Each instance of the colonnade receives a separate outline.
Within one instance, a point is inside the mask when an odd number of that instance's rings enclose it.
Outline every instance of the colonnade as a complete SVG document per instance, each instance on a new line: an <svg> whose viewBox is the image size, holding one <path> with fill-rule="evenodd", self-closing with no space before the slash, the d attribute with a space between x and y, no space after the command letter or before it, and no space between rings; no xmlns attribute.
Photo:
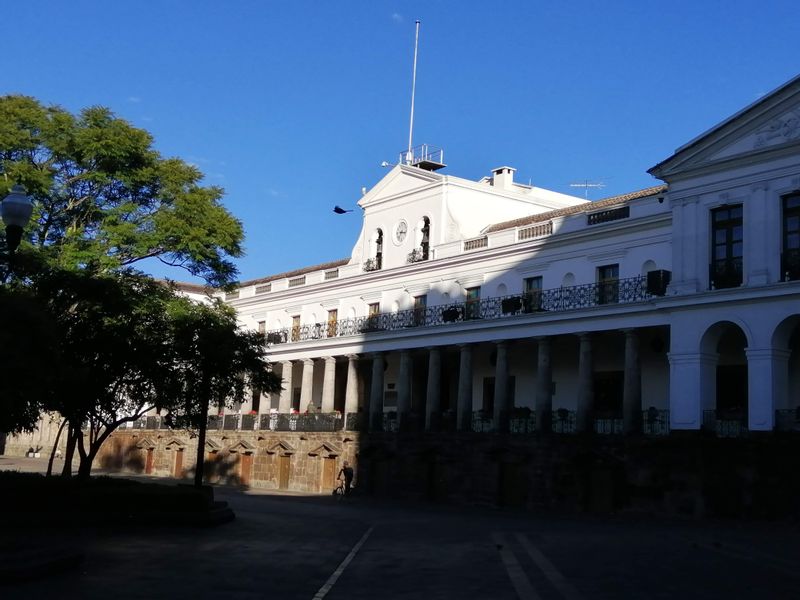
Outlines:
<svg viewBox="0 0 800 600"><path fill-rule="evenodd" d="M362 355L348 354L344 407L345 418L359 411L359 361L371 360L371 380L368 406L364 407L370 430L380 430L383 422L386 365L388 352L375 352ZM638 336L635 329L625 329L623 409L624 432L635 432L641 427L642 401L641 373ZM553 387L551 354L552 340L547 337L534 338L537 348L537 359L531 366L535 374L536 384L534 393L537 430L546 432L551 430ZM591 431L593 427L594 388L592 359L593 351L593 335L579 332L577 404L576 431ZM508 432L513 396L509 387L509 350L514 341L500 340L492 342L496 357L494 369L494 402L492 420L494 431ZM449 407L455 411L455 428L460 431L471 431L473 408L473 353L476 343L458 345L458 365L457 396ZM443 345L423 349L427 354L427 379L425 383L424 428L429 431L438 430L442 409ZM397 399L397 425L399 430L405 430L411 420L412 404L412 370L413 358L411 349L397 350L399 364L396 383ZM337 357L329 356L320 359L324 364L321 397L321 412L333 412L335 407L336 371ZM306 412L314 394L314 359L302 359L299 412ZM282 361L283 389L280 394L278 412L291 413L293 389L293 361Z"/></svg>

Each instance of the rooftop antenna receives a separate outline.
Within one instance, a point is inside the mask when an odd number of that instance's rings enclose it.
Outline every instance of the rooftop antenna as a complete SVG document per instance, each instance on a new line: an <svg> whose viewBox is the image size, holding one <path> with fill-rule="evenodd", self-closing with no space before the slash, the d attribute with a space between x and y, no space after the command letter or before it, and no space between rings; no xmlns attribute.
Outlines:
<svg viewBox="0 0 800 600"><path fill-rule="evenodd" d="M580 182L575 182L569 183L570 187L580 188L584 188L584 196L588 201L588 193L590 188L596 188L598 189L606 187L605 183L598 181L594 181L584 180Z"/></svg>
<svg viewBox="0 0 800 600"><path fill-rule="evenodd" d="M413 68L412 81L411 103L410 120L408 145L407 162L411 162L412 152L412 143L413 132L414 110L415 90L416 82L417 61L418 49L418 44L420 24L420 20L416 20L415 42Z"/></svg>

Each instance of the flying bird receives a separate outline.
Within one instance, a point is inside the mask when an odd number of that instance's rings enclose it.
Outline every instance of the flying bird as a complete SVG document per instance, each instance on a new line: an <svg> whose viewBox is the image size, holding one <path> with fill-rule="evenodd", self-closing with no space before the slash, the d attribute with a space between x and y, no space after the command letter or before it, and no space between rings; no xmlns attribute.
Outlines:
<svg viewBox="0 0 800 600"><path fill-rule="evenodd" d="M333 212L337 214L344 214L349 212L353 212L353 210L348 210L344 209L337 205L333 207Z"/></svg>

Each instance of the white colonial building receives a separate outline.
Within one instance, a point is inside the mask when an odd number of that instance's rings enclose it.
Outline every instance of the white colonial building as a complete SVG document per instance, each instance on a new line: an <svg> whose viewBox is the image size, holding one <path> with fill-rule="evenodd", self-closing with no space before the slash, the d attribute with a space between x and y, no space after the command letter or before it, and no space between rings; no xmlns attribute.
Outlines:
<svg viewBox="0 0 800 600"><path fill-rule="evenodd" d="M427 146L407 156L359 200L364 224L349 258L246 282L224 298L238 311L242 325L267 332L270 357L285 382L282 394L255 399L237 412L250 417L245 428L274 426L281 415L323 412L346 421L348 430L368 423L370 429L536 430L658 433L706 428L723 435L796 426L800 398L800 76L695 139L649 171L665 183L633 193L593 202L514 182L514 168L501 167L477 182L439 173L443 156Z"/></svg>

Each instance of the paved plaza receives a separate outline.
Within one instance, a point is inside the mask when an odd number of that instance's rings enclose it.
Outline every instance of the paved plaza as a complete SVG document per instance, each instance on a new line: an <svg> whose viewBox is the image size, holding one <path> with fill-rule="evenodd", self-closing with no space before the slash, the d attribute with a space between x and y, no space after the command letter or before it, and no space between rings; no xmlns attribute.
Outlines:
<svg viewBox="0 0 800 600"><path fill-rule="evenodd" d="M375 599L490 599L505 600L625 598L797 598L800 593L800 548L797 524L674 521L656 520L640 516L558 516L411 504L357 497L341 500L328 496L281 495L259 491L247 492L217 488L217 497L228 501L237 514L236 522L207 530L130 527L126 530L68 531L63 535L85 546L86 558L81 570L28 583L0 587L0 598L53 598L187 598L340 600ZM12 461L0 456L0 468L15 468ZM34 462L20 465L36 471Z"/></svg>

